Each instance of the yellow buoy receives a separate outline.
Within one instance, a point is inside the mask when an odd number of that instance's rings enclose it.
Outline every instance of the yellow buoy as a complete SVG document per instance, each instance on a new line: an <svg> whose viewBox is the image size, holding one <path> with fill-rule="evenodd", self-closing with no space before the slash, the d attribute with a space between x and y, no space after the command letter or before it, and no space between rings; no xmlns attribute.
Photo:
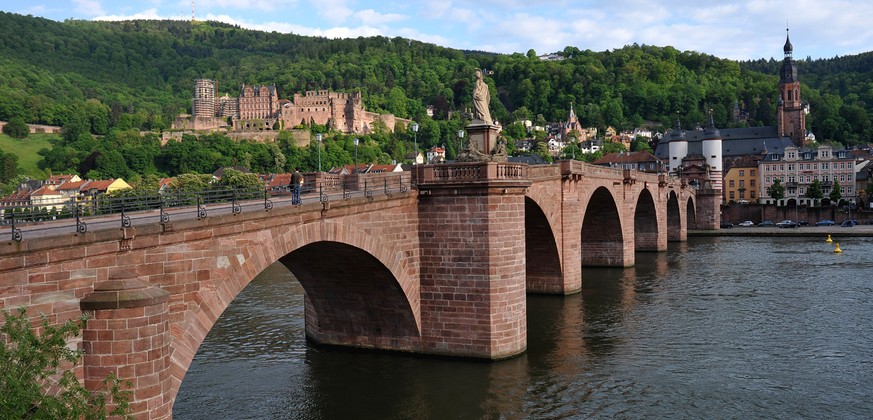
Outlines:
<svg viewBox="0 0 873 420"><path fill-rule="evenodd" d="M835 248L834 253L842 253L842 250L840 248L839 243L836 243L836 247Z"/></svg>
<svg viewBox="0 0 873 420"><path fill-rule="evenodd" d="M833 242L831 238L831 236L829 233L828 236L826 240L826 243L831 243Z"/></svg>

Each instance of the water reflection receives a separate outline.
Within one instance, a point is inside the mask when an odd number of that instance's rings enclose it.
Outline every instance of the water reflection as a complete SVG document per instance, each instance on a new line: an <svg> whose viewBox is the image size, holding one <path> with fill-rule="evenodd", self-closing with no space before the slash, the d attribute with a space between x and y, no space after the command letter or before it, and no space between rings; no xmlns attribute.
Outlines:
<svg viewBox="0 0 873 420"><path fill-rule="evenodd" d="M873 418L873 282L873 239L842 239L843 254L833 254L833 246L813 239L692 238L687 245L671 243L668 252L636 254L636 267L625 269L583 269L583 293L569 296L528 296L528 351L520 357L495 363L466 361L312 346L304 341L302 289L282 265L265 271L231 304L206 339L183 382L173 413L179 419L248 418L499 418L672 417Z"/></svg>

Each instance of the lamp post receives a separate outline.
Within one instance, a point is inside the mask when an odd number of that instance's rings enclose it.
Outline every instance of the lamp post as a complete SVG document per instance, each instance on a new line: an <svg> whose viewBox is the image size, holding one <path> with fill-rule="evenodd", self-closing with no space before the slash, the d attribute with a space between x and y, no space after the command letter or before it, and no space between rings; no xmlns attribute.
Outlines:
<svg viewBox="0 0 873 420"><path fill-rule="evenodd" d="M419 128L419 124L414 122L413 122L411 126L411 128L414 133L414 156L413 165L417 164L417 157L418 153L417 146L417 133Z"/></svg>
<svg viewBox="0 0 873 420"><path fill-rule="evenodd" d="M355 162L354 173L357 173L358 169L357 158L358 160L358 148L359 140L358 138L354 138L355 152Z"/></svg>
<svg viewBox="0 0 873 420"><path fill-rule="evenodd" d="M462 129L457 132L459 140L459 144L458 148L456 152L456 160L459 155L460 154L464 136L464 129L463 131Z"/></svg>
<svg viewBox="0 0 873 420"><path fill-rule="evenodd" d="M321 154L320 152L321 148L322 136L321 132L316 134L316 139L318 143L318 171L320 172L322 171L321 160Z"/></svg>

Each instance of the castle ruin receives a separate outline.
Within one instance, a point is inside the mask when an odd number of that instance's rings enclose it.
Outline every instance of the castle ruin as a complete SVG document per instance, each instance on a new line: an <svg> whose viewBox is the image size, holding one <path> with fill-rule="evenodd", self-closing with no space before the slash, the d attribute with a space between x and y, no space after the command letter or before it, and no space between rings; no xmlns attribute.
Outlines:
<svg viewBox="0 0 873 420"><path fill-rule="evenodd" d="M371 132L373 124L377 121L382 121L391 132L399 121L409 125L411 120L399 118L391 114L380 114L364 110L361 92L346 93L332 92L327 90L307 91L303 94L295 93L292 101L279 99L276 85L242 85L239 98L226 95L217 98L217 82L209 79L196 79L194 86L194 94L192 106L192 115L180 115L173 124L173 129L184 130L237 131L241 132L271 130L282 128L288 129L303 125L317 124L349 134L366 134Z"/></svg>

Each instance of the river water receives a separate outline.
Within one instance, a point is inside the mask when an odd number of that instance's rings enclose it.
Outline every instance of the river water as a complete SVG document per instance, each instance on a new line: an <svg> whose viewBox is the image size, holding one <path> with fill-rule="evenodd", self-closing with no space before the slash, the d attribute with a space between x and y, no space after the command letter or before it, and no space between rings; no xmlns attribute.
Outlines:
<svg viewBox="0 0 873 420"><path fill-rule="evenodd" d="M821 238L710 237L671 245L667 253L637 253L636 266L628 269L583 269L583 292L569 297L528 295L528 351L520 357L492 363L318 347L305 342L302 287L285 268L276 264L264 272L239 295L207 336L184 379L174 407L175 419L373 419L662 418L873 418L873 238L840 238L841 255Z"/></svg>

